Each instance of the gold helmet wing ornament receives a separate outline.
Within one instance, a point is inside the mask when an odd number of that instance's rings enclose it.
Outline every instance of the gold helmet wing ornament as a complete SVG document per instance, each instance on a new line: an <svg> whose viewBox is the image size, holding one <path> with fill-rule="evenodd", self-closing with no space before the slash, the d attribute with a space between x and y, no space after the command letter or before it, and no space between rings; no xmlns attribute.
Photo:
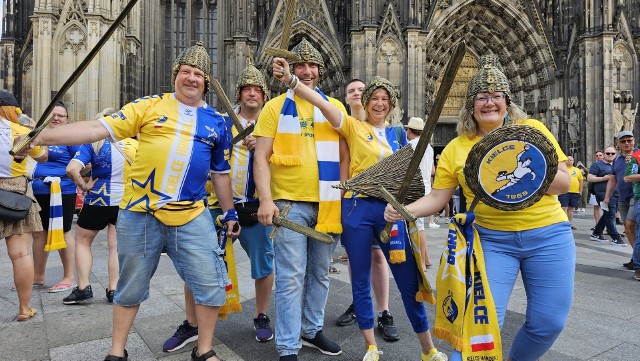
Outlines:
<svg viewBox="0 0 640 361"><path fill-rule="evenodd" d="M181 65L188 65L196 68L204 72L205 76L205 85L204 94L208 93L209 85L211 81L212 61L202 41L197 41L195 45L184 50L176 59L172 67L172 84L175 84L175 80L179 69Z"/></svg>

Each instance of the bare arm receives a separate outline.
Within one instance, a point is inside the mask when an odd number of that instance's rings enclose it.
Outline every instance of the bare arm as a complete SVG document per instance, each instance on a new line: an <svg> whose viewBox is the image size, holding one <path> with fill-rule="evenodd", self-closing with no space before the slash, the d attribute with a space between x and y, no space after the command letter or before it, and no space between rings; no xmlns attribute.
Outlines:
<svg viewBox="0 0 640 361"><path fill-rule="evenodd" d="M95 181L97 181L97 178L89 182L85 182L81 174L82 169L83 171L83 166L80 162L72 160L67 166L66 171L67 174L78 187L84 192L91 190L95 184Z"/></svg>
<svg viewBox="0 0 640 361"><path fill-rule="evenodd" d="M259 197L260 205L258 212L258 219L260 223L266 226L272 225L273 216L279 215L279 210L273 201L270 187L271 179L271 175L269 165L270 158L273 153L273 145L274 139L266 137L256 137L256 144L254 156L254 180Z"/></svg>
<svg viewBox="0 0 640 361"><path fill-rule="evenodd" d="M313 89L310 88L299 82L296 88L292 89L296 95L308 101L318 108L323 114L333 127L339 127L343 116L342 112L334 105L324 98ZM291 83L292 77L289 70L289 65L285 59L281 58L273 58L273 70L274 76L277 74L284 74L279 78L275 77L287 86Z"/></svg>
<svg viewBox="0 0 640 361"><path fill-rule="evenodd" d="M568 192L571 184L571 177L568 171L567 166L565 162L560 162L558 165L558 169L556 174L546 193L552 195L564 194Z"/></svg>
<svg viewBox="0 0 640 361"><path fill-rule="evenodd" d="M223 211L226 212L234 207L231 185L231 179L229 173L211 173L212 181L215 193ZM227 233L229 237L235 238L239 236L240 229L234 230L234 226L238 222L234 221L227 221Z"/></svg>
<svg viewBox="0 0 640 361"><path fill-rule="evenodd" d="M617 184L617 179L615 176L611 176L608 180L606 188L605 196L603 200L604 203L608 205L611 194L615 191Z"/></svg>
<svg viewBox="0 0 640 361"><path fill-rule="evenodd" d="M593 183L599 183L601 182L608 181L611 176L612 175L608 174L602 177L589 173L587 177L587 181Z"/></svg>
<svg viewBox="0 0 640 361"><path fill-rule="evenodd" d="M99 120L94 120L90 121L85 121L64 125L56 128L44 130L31 144L32 146L37 145L79 145L94 142L109 137L110 135L106 127Z"/></svg>
<svg viewBox="0 0 640 361"><path fill-rule="evenodd" d="M434 214L444 207L449 202L455 191L455 187L451 188L441 189L432 189L432 191L418 200L410 204L405 207L416 217L425 217ZM394 222L404 218L389 204L387 204L384 215L385 221Z"/></svg>

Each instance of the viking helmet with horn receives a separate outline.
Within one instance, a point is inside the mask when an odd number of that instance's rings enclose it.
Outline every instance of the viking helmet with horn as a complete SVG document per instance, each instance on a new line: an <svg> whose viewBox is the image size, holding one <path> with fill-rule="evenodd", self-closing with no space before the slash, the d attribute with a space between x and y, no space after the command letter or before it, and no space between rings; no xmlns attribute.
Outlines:
<svg viewBox="0 0 640 361"><path fill-rule="evenodd" d="M323 74L325 64L323 60L322 56L318 50L312 46L312 44L304 38L303 38L301 42L296 45L291 51L298 54L302 62L312 63L318 65L318 72L320 76ZM295 66L296 61L292 61L291 64Z"/></svg>
<svg viewBox="0 0 640 361"><path fill-rule="evenodd" d="M249 63L241 73L237 81L235 89L236 101L240 101L240 93L243 87L250 86L256 86L260 87L265 95L269 98L269 91L266 82L265 78L262 72L257 69L250 61Z"/></svg>
<svg viewBox="0 0 640 361"><path fill-rule="evenodd" d="M498 57L495 55L485 55L480 58L478 65L478 70L471 80L467 91L466 110L473 111L474 101L477 94L483 92L487 92L491 93L496 92L503 92L507 98L508 103L511 96L509 83L504 73Z"/></svg>
<svg viewBox="0 0 640 361"><path fill-rule="evenodd" d="M178 72L181 65L187 65L192 66L204 72L205 74L205 84L204 93L207 93L211 79L212 61L202 41L198 41L195 45L183 51L176 59L172 67L172 84L174 84Z"/></svg>

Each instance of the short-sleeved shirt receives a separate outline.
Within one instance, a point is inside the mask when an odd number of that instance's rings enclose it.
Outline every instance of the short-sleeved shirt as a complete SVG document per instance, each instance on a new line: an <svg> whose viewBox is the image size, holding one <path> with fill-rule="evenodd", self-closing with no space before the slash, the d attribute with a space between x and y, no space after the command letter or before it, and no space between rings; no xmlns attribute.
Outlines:
<svg viewBox="0 0 640 361"><path fill-rule="evenodd" d="M567 221L567 216L560 206L556 195L545 194L541 199L533 205L520 211L503 211L488 206L480 201L475 209L476 221L480 226L490 229L505 231L520 231L542 227L561 222ZM475 136L471 138L464 134L452 140L444 149L439 160L433 189L449 189L461 185L468 204L472 203L475 196L468 187L465 180L463 171L467 157L472 147L482 138ZM564 162L567 158L554 137L542 123L534 119L518 120L517 124L532 126L544 133L554 146L558 155L558 162Z"/></svg>
<svg viewBox="0 0 640 361"><path fill-rule="evenodd" d="M33 181L32 185L34 194L50 194L50 184L44 182L45 177L61 177L60 185L62 194L75 194L77 188L71 179L67 177L66 168L69 163L81 146L62 146L47 146L49 154L47 162L35 164L31 177Z"/></svg>
<svg viewBox="0 0 640 361"><path fill-rule="evenodd" d="M315 142L314 137L314 106L298 96L294 96L301 129L301 155L302 165L292 166L284 166L270 162L272 199L276 200L280 199L296 201L319 202L319 176ZM261 112L253 134L257 137L275 138L282 108L286 97L286 93L267 102ZM328 96L329 101L337 107L346 115L346 108L337 100Z"/></svg>
<svg viewBox="0 0 640 361"><path fill-rule="evenodd" d="M613 170L612 165L601 160L593 163L589 170L589 174L592 174L598 177L603 177L612 173ZM596 196L601 197L605 197L606 191L607 181L600 182L594 182L594 191ZM614 190L613 196L617 196L617 190Z"/></svg>
<svg viewBox="0 0 640 361"><path fill-rule="evenodd" d="M30 129L0 117L0 178L7 178L25 175L27 171L27 160L17 163L9 153L13 146L15 140L18 136L28 134ZM45 148L38 146L30 150L29 155L34 158L37 158L41 156L45 153Z"/></svg>
<svg viewBox="0 0 640 361"><path fill-rule="evenodd" d="M630 161L626 165L624 176L634 175L640 173L638 161L635 157L631 157ZM632 184L632 194L636 201L640 200L640 182L635 182L631 183L626 184Z"/></svg>
<svg viewBox="0 0 640 361"><path fill-rule="evenodd" d="M580 193L580 183L581 185L583 179L583 175L581 171L577 168L573 166L569 167L568 166L568 170L570 177L571 175L571 184L568 193Z"/></svg>
<svg viewBox="0 0 640 361"><path fill-rule="evenodd" d="M627 163L625 155L619 154L614 160L612 168L613 168L613 173L615 174L619 201L628 201L633 195L632 184L624 182L624 175ZM638 151L634 147L633 152Z"/></svg>
<svg viewBox="0 0 640 361"><path fill-rule="evenodd" d="M138 150L131 169L130 180L126 185L120 208L138 212L153 212L170 204L204 201L207 196L205 185L210 171L220 173L230 172L229 160L231 151L231 137L225 126L223 117L213 108L207 104L197 107L188 106L179 102L173 93L165 93L141 98L126 105L117 113L99 120L106 127L114 140L119 140L140 134Z"/></svg>
<svg viewBox="0 0 640 361"><path fill-rule="evenodd" d="M242 141L233 145L230 163L231 167L231 185L234 203L254 202L258 200L253 173L253 153L249 151L247 147L243 145ZM212 184L208 184L209 198L209 208L220 208L218 200L213 188ZM229 116L225 116L226 125L234 137L238 134ZM239 116L239 120L245 128L256 121L249 121Z"/></svg>
<svg viewBox="0 0 640 361"><path fill-rule="evenodd" d="M130 173L131 166L129 162L135 159L136 152L138 145L138 141L130 138L127 138L114 144L108 139L106 139L96 154L93 144L83 144L72 160L80 163L83 167L91 162L91 178L97 179L94 186L86 195L84 199L84 204L99 206L119 206L124 192L124 185ZM127 160L122 154L122 151L127 156Z"/></svg>

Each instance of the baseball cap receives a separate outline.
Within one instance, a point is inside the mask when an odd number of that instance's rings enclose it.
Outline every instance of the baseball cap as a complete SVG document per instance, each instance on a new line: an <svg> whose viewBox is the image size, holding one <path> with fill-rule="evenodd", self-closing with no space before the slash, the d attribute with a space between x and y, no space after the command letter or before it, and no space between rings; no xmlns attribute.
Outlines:
<svg viewBox="0 0 640 361"><path fill-rule="evenodd" d="M632 132L627 130L622 130L624 131L620 131L617 136L617 139L621 139L623 137L627 136L634 137L633 133Z"/></svg>
<svg viewBox="0 0 640 361"><path fill-rule="evenodd" d="M0 91L0 106L11 106L18 107L20 106L15 96L8 92L4 91Z"/></svg>

